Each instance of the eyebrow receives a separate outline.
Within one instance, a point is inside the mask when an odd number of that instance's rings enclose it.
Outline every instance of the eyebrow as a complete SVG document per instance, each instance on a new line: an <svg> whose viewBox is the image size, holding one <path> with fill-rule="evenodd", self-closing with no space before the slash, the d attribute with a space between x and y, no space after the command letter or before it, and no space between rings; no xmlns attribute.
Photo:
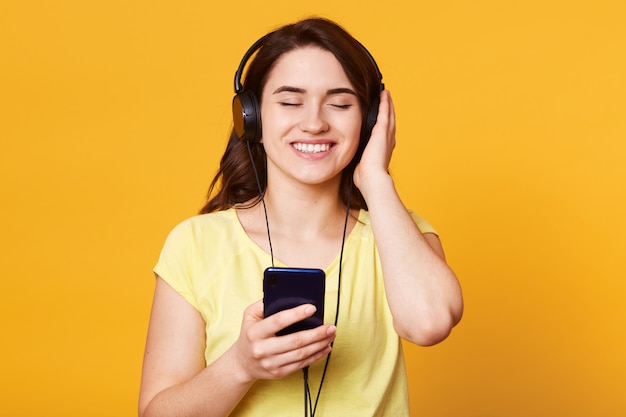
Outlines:
<svg viewBox="0 0 626 417"><path fill-rule="evenodd" d="M306 89L296 87L288 86L281 86L274 91L273 94L278 94L283 92L302 93L306 93ZM356 96L355 91L349 88L335 88L327 90L327 95L344 94L350 94Z"/></svg>

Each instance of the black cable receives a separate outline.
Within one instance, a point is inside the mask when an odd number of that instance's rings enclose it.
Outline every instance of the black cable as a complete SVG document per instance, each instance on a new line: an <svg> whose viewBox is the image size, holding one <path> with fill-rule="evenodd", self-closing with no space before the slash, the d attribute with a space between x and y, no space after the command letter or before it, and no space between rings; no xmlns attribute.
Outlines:
<svg viewBox="0 0 626 417"><path fill-rule="evenodd" d="M353 181L351 181L348 196L346 214L345 218L339 262L337 294L337 301L335 318L334 323L335 327L337 327L338 322L340 302L341 286L343 255L345 242L346 238L348 221L349 217L351 198L353 186ZM314 417L317 407L323 384L326 374L332 350L328 355L327 355L315 402L315 404L310 417ZM334 340L330 344L331 350L335 341Z"/></svg>
<svg viewBox="0 0 626 417"><path fill-rule="evenodd" d="M337 327L339 314L340 304L341 285L343 256L350 210L350 205L354 182L351 180L346 205L346 213L344 223L340 253L338 272L337 297L336 311L335 315L334 326ZM311 401L310 391L308 381L308 374L309 366L303 368L304 391L304 397L305 417L308 417L309 409L312 417L314 417L316 411L322 388L325 378L332 350L326 358L314 406ZM264 199L264 191L261 186L260 181L252 153L249 141L246 141L247 149L251 161L265 216L266 225L272 265L274 268L274 258L269 225L269 221L267 213L267 208ZM330 344L331 350L335 341L334 340Z"/></svg>
<svg viewBox="0 0 626 417"><path fill-rule="evenodd" d="M258 173L251 150L250 141L246 141L247 148L249 156L251 161L261 200L264 211L265 219L266 223L266 227L270 252L271 260L272 267L274 267L274 260L273 249L271 239L267 209L264 198L265 191L262 189Z"/></svg>
<svg viewBox="0 0 626 417"><path fill-rule="evenodd" d="M303 373L304 389L304 417L308 417L309 413L310 405L310 396L308 384L308 372L309 368L307 365L306 367L302 369Z"/></svg>

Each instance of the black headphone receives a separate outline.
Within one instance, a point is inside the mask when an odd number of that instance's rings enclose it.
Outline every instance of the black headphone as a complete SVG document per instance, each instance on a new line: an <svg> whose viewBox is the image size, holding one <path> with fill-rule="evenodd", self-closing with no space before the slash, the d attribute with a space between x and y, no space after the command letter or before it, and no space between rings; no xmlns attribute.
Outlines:
<svg viewBox="0 0 626 417"><path fill-rule="evenodd" d="M267 34L256 41L247 51L244 55L235 74L234 81L234 85L235 95L232 104L234 128L235 133L242 141L255 142L259 142L261 138L261 117L259 101L253 91L244 91L241 80L243 71L249 59L256 51L262 47L269 34ZM372 101L368 109L364 125L361 131L361 136L369 137L377 119L380 98L380 94L384 89L384 84L382 81L382 75L376 62L373 57L369 52L361 43L357 41L370 60L378 75L379 81L379 90L376 97L372 97Z"/></svg>

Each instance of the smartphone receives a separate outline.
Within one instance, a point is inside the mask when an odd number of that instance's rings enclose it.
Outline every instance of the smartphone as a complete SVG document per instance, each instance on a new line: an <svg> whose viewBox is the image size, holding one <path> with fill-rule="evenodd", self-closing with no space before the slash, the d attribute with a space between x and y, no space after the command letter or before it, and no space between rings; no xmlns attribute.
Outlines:
<svg viewBox="0 0 626 417"><path fill-rule="evenodd" d="M287 268L269 267L264 272L263 284L264 298L264 316L268 317L280 311L304 304L313 304L317 309L313 316L291 325L276 333L279 336L317 327L323 324L324 312L325 276L324 270L308 268Z"/></svg>

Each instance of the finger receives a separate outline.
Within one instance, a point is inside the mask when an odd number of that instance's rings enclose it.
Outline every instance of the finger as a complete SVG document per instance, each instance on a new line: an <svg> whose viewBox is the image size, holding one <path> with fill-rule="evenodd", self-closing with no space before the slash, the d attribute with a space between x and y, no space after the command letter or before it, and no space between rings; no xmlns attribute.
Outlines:
<svg viewBox="0 0 626 417"><path fill-rule="evenodd" d="M335 338L336 332L336 327L332 325L325 325L314 329L298 332L288 335L277 337L271 341L274 346L270 348L277 353L263 358L263 366L267 369L274 369L281 374L284 372L288 373L308 365L330 353L331 350L330 345Z"/></svg>
<svg viewBox="0 0 626 417"><path fill-rule="evenodd" d="M396 121L395 116L395 106L391 97L390 91L386 90L385 91L388 104L388 111L389 119L388 128L390 133L394 133L395 131L395 125Z"/></svg>
<svg viewBox="0 0 626 417"><path fill-rule="evenodd" d="M336 327L333 325L323 325L313 329L305 330L292 333L287 335L279 336L276 341L281 347L277 349L277 352L284 353L297 351L305 349L308 353L323 347L323 345L331 343L334 339L336 334Z"/></svg>
<svg viewBox="0 0 626 417"><path fill-rule="evenodd" d="M244 327L248 327L253 324L262 321L264 317L263 312L263 303L261 299L246 308L243 315L242 326Z"/></svg>
<svg viewBox="0 0 626 417"><path fill-rule="evenodd" d="M389 95L387 90L383 90L380 94L380 101L378 111L377 120L372 132L372 136L375 131L379 131L379 130L383 132L387 131L389 120Z"/></svg>
<svg viewBox="0 0 626 417"><path fill-rule="evenodd" d="M279 379L284 377L315 362L328 355L331 351L330 344L324 344L320 349L315 351L311 354L306 353L298 354L298 352L291 352L288 354L270 357L261 360L261 368L264 370L265 378L270 379ZM296 355L294 360L292 357Z"/></svg>
<svg viewBox="0 0 626 417"><path fill-rule="evenodd" d="M313 315L316 311L316 307L311 304L305 304L293 308L284 310L267 317L264 322L264 329L266 337L273 336L278 332L289 326L305 319Z"/></svg>
<svg viewBox="0 0 626 417"><path fill-rule="evenodd" d="M319 349L314 349L310 355L308 351L294 352L295 358L294 360L290 360L284 365L280 369L287 374L303 368L310 365L319 360L330 354L332 350L329 342L325 344L321 345L320 344Z"/></svg>
<svg viewBox="0 0 626 417"><path fill-rule="evenodd" d="M264 318L263 307L263 300L259 300L253 304L249 306L247 310L250 315L251 316L256 319L262 319Z"/></svg>

